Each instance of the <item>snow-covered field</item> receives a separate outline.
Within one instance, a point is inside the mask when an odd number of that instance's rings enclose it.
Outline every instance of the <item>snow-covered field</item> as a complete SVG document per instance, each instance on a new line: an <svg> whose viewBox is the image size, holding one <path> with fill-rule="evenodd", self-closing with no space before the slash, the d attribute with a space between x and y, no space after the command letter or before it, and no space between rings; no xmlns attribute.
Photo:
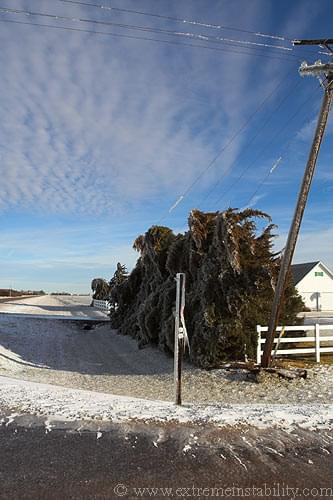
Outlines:
<svg viewBox="0 0 333 500"><path fill-rule="evenodd" d="M112 331L107 323L96 325L89 323L88 318L105 318L104 314L79 301L82 297L40 297L33 303L26 301L0 306L0 407L45 414L49 410L53 415L91 418L100 414L103 419L136 418L155 417L163 419L195 419L220 422L263 421L270 422L285 421L289 414L292 421L313 422L330 425L333 415L332 397L333 393L333 365L322 365L310 367L308 380L299 379L294 381L276 380L258 384L246 371L221 369L207 372L185 364L183 378L183 398L185 407L176 411L173 405L173 359L151 347L139 350L135 341ZM68 321L77 316L88 321ZM10 310L3 311L4 306ZM23 315L16 312L23 311Z"/></svg>

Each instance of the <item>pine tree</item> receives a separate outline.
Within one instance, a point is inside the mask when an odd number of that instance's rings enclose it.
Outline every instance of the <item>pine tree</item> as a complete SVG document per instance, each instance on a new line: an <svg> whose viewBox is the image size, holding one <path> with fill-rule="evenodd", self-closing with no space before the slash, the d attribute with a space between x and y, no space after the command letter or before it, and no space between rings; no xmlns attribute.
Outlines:
<svg viewBox="0 0 333 500"><path fill-rule="evenodd" d="M127 269L126 269L125 265L121 265L118 261L116 270L114 274L109 283L110 288L120 285L122 283L127 279L128 275Z"/></svg>
<svg viewBox="0 0 333 500"><path fill-rule="evenodd" d="M267 324L280 263L280 259L272 251L273 231L275 227L266 213L250 209L239 212L233 208L222 212L205 213L198 210L192 210L188 219L189 229L186 233L175 235L168 227L154 226L134 241L134 248L141 254L132 273L123 279L120 263L119 271L120 281L115 278L111 293L113 303L117 305L111 316L112 326L138 339L139 345L151 343L168 352L172 352L174 336L175 274L180 271L186 273L186 300L185 317L191 346L190 357L193 363L206 368L218 366L222 361L243 359L245 343L248 356L254 356L256 347L256 324ZM284 308L280 320L292 324L297 322L297 313L302 310L303 304L289 277ZM257 227L257 219L267 220L267 224L260 233Z"/></svg>

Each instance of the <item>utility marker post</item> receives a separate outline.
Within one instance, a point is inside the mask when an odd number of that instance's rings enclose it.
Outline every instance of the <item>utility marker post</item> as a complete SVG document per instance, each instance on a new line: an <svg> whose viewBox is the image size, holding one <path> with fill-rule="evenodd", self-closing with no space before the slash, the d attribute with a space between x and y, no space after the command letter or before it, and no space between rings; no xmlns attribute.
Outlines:
<svg viewBox="0 0 333 500"><path fill-rule="evenodd" d="M318 119L315 133L307 164L305 170L292 223L290 228L286 246L282 257L280 270L274 296L268 330L261 363L262 367L267 368L271 361L271 353L277 326L287 278L294 252L310 188L315 169L316 163L325 129L331 105L333 92L333 63L329 63L323 64L319 61L312 65L302 64L299 71L301 75L313 75L319 77L323 74L326 78L326 87L322 81L321 83L324 88L324 95ZM314 41L295 41L294 44L303 45L308 44L312 46ZM327 43L333 43L333 39L332 40L318 41L327 46Z"/></svg>
<svg viewBox="0 0 333 500"><path fill-rule="evenodd" d="M185 342L188 342L186 329L184 319L185 297L185 273L177 273L176 278L177 287L176 290L176 300L175 323L174 355L174 379L175 401L176 405L182 405L182 389L181 385L182 367L182 360L185 349Z"/></svg>

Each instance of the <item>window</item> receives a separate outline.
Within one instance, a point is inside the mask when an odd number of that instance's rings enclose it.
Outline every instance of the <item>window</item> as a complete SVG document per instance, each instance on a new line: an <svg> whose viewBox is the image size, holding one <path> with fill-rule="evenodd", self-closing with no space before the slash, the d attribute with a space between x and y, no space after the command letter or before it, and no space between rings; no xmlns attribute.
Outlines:
<svg viewBox="0 0 333 500"><path fill-rule="evenodd" d="M322 272L315 272L315 276L318 277L316 276L320 277L318 276L323 277L324 275L324 273Z"/></svg>

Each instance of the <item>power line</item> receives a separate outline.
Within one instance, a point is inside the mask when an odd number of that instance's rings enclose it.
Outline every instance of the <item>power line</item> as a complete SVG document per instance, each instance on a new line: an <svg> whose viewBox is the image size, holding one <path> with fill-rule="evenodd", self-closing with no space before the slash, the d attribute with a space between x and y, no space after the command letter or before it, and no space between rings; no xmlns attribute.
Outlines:
<svg viewBox="0 0 333 500"><path fill-rule="evenodd" d="M188 47L202 48L222 52L232 52L237 54L254 55L271 58L273 56L267 56L264 54L251 54L247 52L243 52L239 51L222 49L208 46L191 44L185 43L187 44L166 40L154 39L146 37L140 37L129 35L125 35L117 33L103 32L69 27L27 22L4 19L0 19L0 22L5 22L9 23L58 29L87 33L92 34L107 35L117 37L139 40L145 40L176 45L182 45ZM268 95L241 128L222 149L210 163L206 168L204 172L198 176L198 178L193 181L191 185L181 197L176 202L169 211L173 210L188 193L200 179L204 174L215 162L222 153L233 141L236 137L245 127L249 123L256 113L260 110L262 106L271 96L283 82L283 79L273 91Z"/></svg>
<svg viewBox="0 0 333 500"><path fill-rule="evenodd" d="M249 205L252 200L259 191L260 189L275 170L286 154L291 145L294 141L296 137L292 137L288 142L286 146L278 159L268 171L259 183L257 187L248 200L245 205ZM302 125L303 126L309 120L312 115L312 111L309 115L308 113ZM330 86L329 84L327 88Z"/></svg>
<svg viewBox="0 0 333 500"><path fill-rule="evenodd" d="M88 30L63 26L57 26L45 24L17 21L5 19L0 19L0 21L4 22L27 25L74 31L118 37L143 40L156 41L154 42L182 45L190 47L202 48L221 51L225 52L227 50L201 45L179 43L168 40L153 39L146 37L140 37L108 32L101 32L93 30ZM65 16L61 16L45 13L39 13L31 11L27 11L16 9L12 9L0 7L0 10L6 13L22 14L34 16L39 16L46 17L58 20L62 20L86 22L90 22L98 24L111 25L128 28L154 30L150 28L119 24L93 20L72 18ZM176 202L170 210L173 210L188 193L204 174L213 164L222 153L233 141L240 132L244 129L248 122L233 136L229 142L212 161L205 170L193 182L186 191ZM249 55L253 55L246 52L232 51L235 53L241 53ZM169 32L172 34L185 34L183 33ZM252 115L248 121L250 121L254 115ZM264 54L255 54L257 55L264 56ZM167 29L162 32L167 32ZM270 58L273 56L266 56ZM266 100L264 98L263 104ZM274 48L278 48L275 45Z"/></svg>
<svg viewBox="0 0 333 500"><path fill-rule="evenodd" d="M270 176L275 170L279 165L283 159L285 152L284 153L284 154L277 159L264 177L258 185L254 192L252 194L249 199L244 206L249 206L251 202L256 195L259 191L261 187L267 180Z"/></svg>
<svg viewBox="0 0 333 500"><path fill-rule="evenodd" d="M291 52L293 48L288 47L250 41L251 40L239 40L220 37L213 37L189 32L189 33L145 26L117 23L106 21L72 17L41 12L29 11L21 9L13 9L0 6L0 11L4 13L13 14L22 14L30 16L44 17L60 21L78 22L85 23L90 23L98 25L108 26L131 30L162 34L168 36L183 37L207 42L232 44L238 46L242 46L245 48L249 48L258 47L262 49L269 49L286 51Z"/></svg>
<svg viewBox="0 0 333 500"><path fill-rule="evenodd" d="M41 27L61 30L77 32L97 35L101 35L134 40L140 40L153 42L176 46L181 46L215 51L225 53L230 53L253 56L254 57L261 57L280 60L293 60L297 56L287 55L282 56L280 55L270 55L259 52L253 49L251 53L228 47L232 44L226 44L226 47L222 48L198 44L186 43L179 42L172 40L157 39L149 37L131 35L127 35L118 33L107 32L63 26L58 26L50 24L45 24L30 22L19 21L8 19L0 19L0 22L30 26Z"/></svg>
<svg viewBox="0 0 333 500"><path fill-rule="evenodd" d="M194 26L198 26L211 29L219 30L234 31L249 34L257 37L275 40L293 42L294 38L289 38L284 35L271 34L229 26L219 24L209 23L201 21L187 19L159 14L150 12L133 10L134 9L128 9L100 4L75 0L58 0L63 3L72 4L97 8L102 10L120 12L152 17L169 21L177 22L183 24L188 24Z"/></svg>
<svg viewBox="0 0 333 500"><path fill-rule="evenodd" d="M104 5L105 4L99 4L74 0L59 0L60 2L70 4L92 7L105 11L135 14L138 15L151 17L184 24L188 24L194 26L199 26L205 28L219 30L232 31L249 34L256 37L265 38L293 43L295 40L284 35L270 34L266 33L223 25L219 24L209 23L201 21L192 20L170 16L149 12ZM330 53L319 51L318 54L330 55ZM314 53L318 53L313 51L312 51Z"/></svg>
<svg viewBox="0 0 333 500"><path fill-rule="evenodd" d="M293 141L295 141L293 137L287 144L284 150L278 158L273 164L258 184L256 188L244 206L248 206L264 184L273 173L280 164L281 162L284 158ZM307 120L308 120L309 114L304 121L305 124Z"/></svg>
<svg viewBox="0 0 333 500"><path fill-rule="evenodd" d="M272 119L275 115L277 111L281 108L286 101L299 86L301 81L297 81L296 85L292 84L292 89L287 94L278 104L269 115L263 122L256 132L248 142L242 149L241 153L240 153L229 167L229 172L238 160L244 153L249 146L253 143L260 133L267 125ZM209 191L202 199L201 203L204 203L206 200L221 183L223 179L223 175L219 180Z"/></svg>
<svg viewBox="0 0 333 500"><path fill-rule="evenodd" d="M182 201L193 188L199 181L215 163L222 154L234 141L245 129L256 115L262 108L269 99L275 94L278 89L283 83L285 79L282 79L274 89L263 99L255 110L245 121L241 127L236 131L222 148L218 152L215 156L208 164L199 174L186 189L178 198L174 203L168 210L160 219L157 224L164 220L168 214L172 212Z"/></svg>
<svg viewBox="0 0 333 500"><path fill-rule="evenodd" d="M310 99L312 99L314 92L312 92L310 96L304 101L301 104L296 111L279 130L270 141L266 144L264 146L260 151L258 155L242 170L240 174L235 180L220 196L217 200L212 203L217 206L221 201L232 188L243 178L246 173L256 162L260 157L267 149L285 129L288 125L298 114L304 107L304 105L308 103ZM316 92L318 92L318 88L316 88Z"/></svg>
<svg viewBox="0 0 333 500"><path fill-rule="evenodd" d="M105 10L128 13L157 18L191 25L220 30L236 31L239 32L253 35L259 37L291 42L293 40L281 35L275 35L258 32L244 29L209 23L198 21L190 20L148 12L140 11L135 10L97 4L88 2L84 2L75 0L59 0L60 2L70 4L75 4L85 6L94 7Z"/></svg>

